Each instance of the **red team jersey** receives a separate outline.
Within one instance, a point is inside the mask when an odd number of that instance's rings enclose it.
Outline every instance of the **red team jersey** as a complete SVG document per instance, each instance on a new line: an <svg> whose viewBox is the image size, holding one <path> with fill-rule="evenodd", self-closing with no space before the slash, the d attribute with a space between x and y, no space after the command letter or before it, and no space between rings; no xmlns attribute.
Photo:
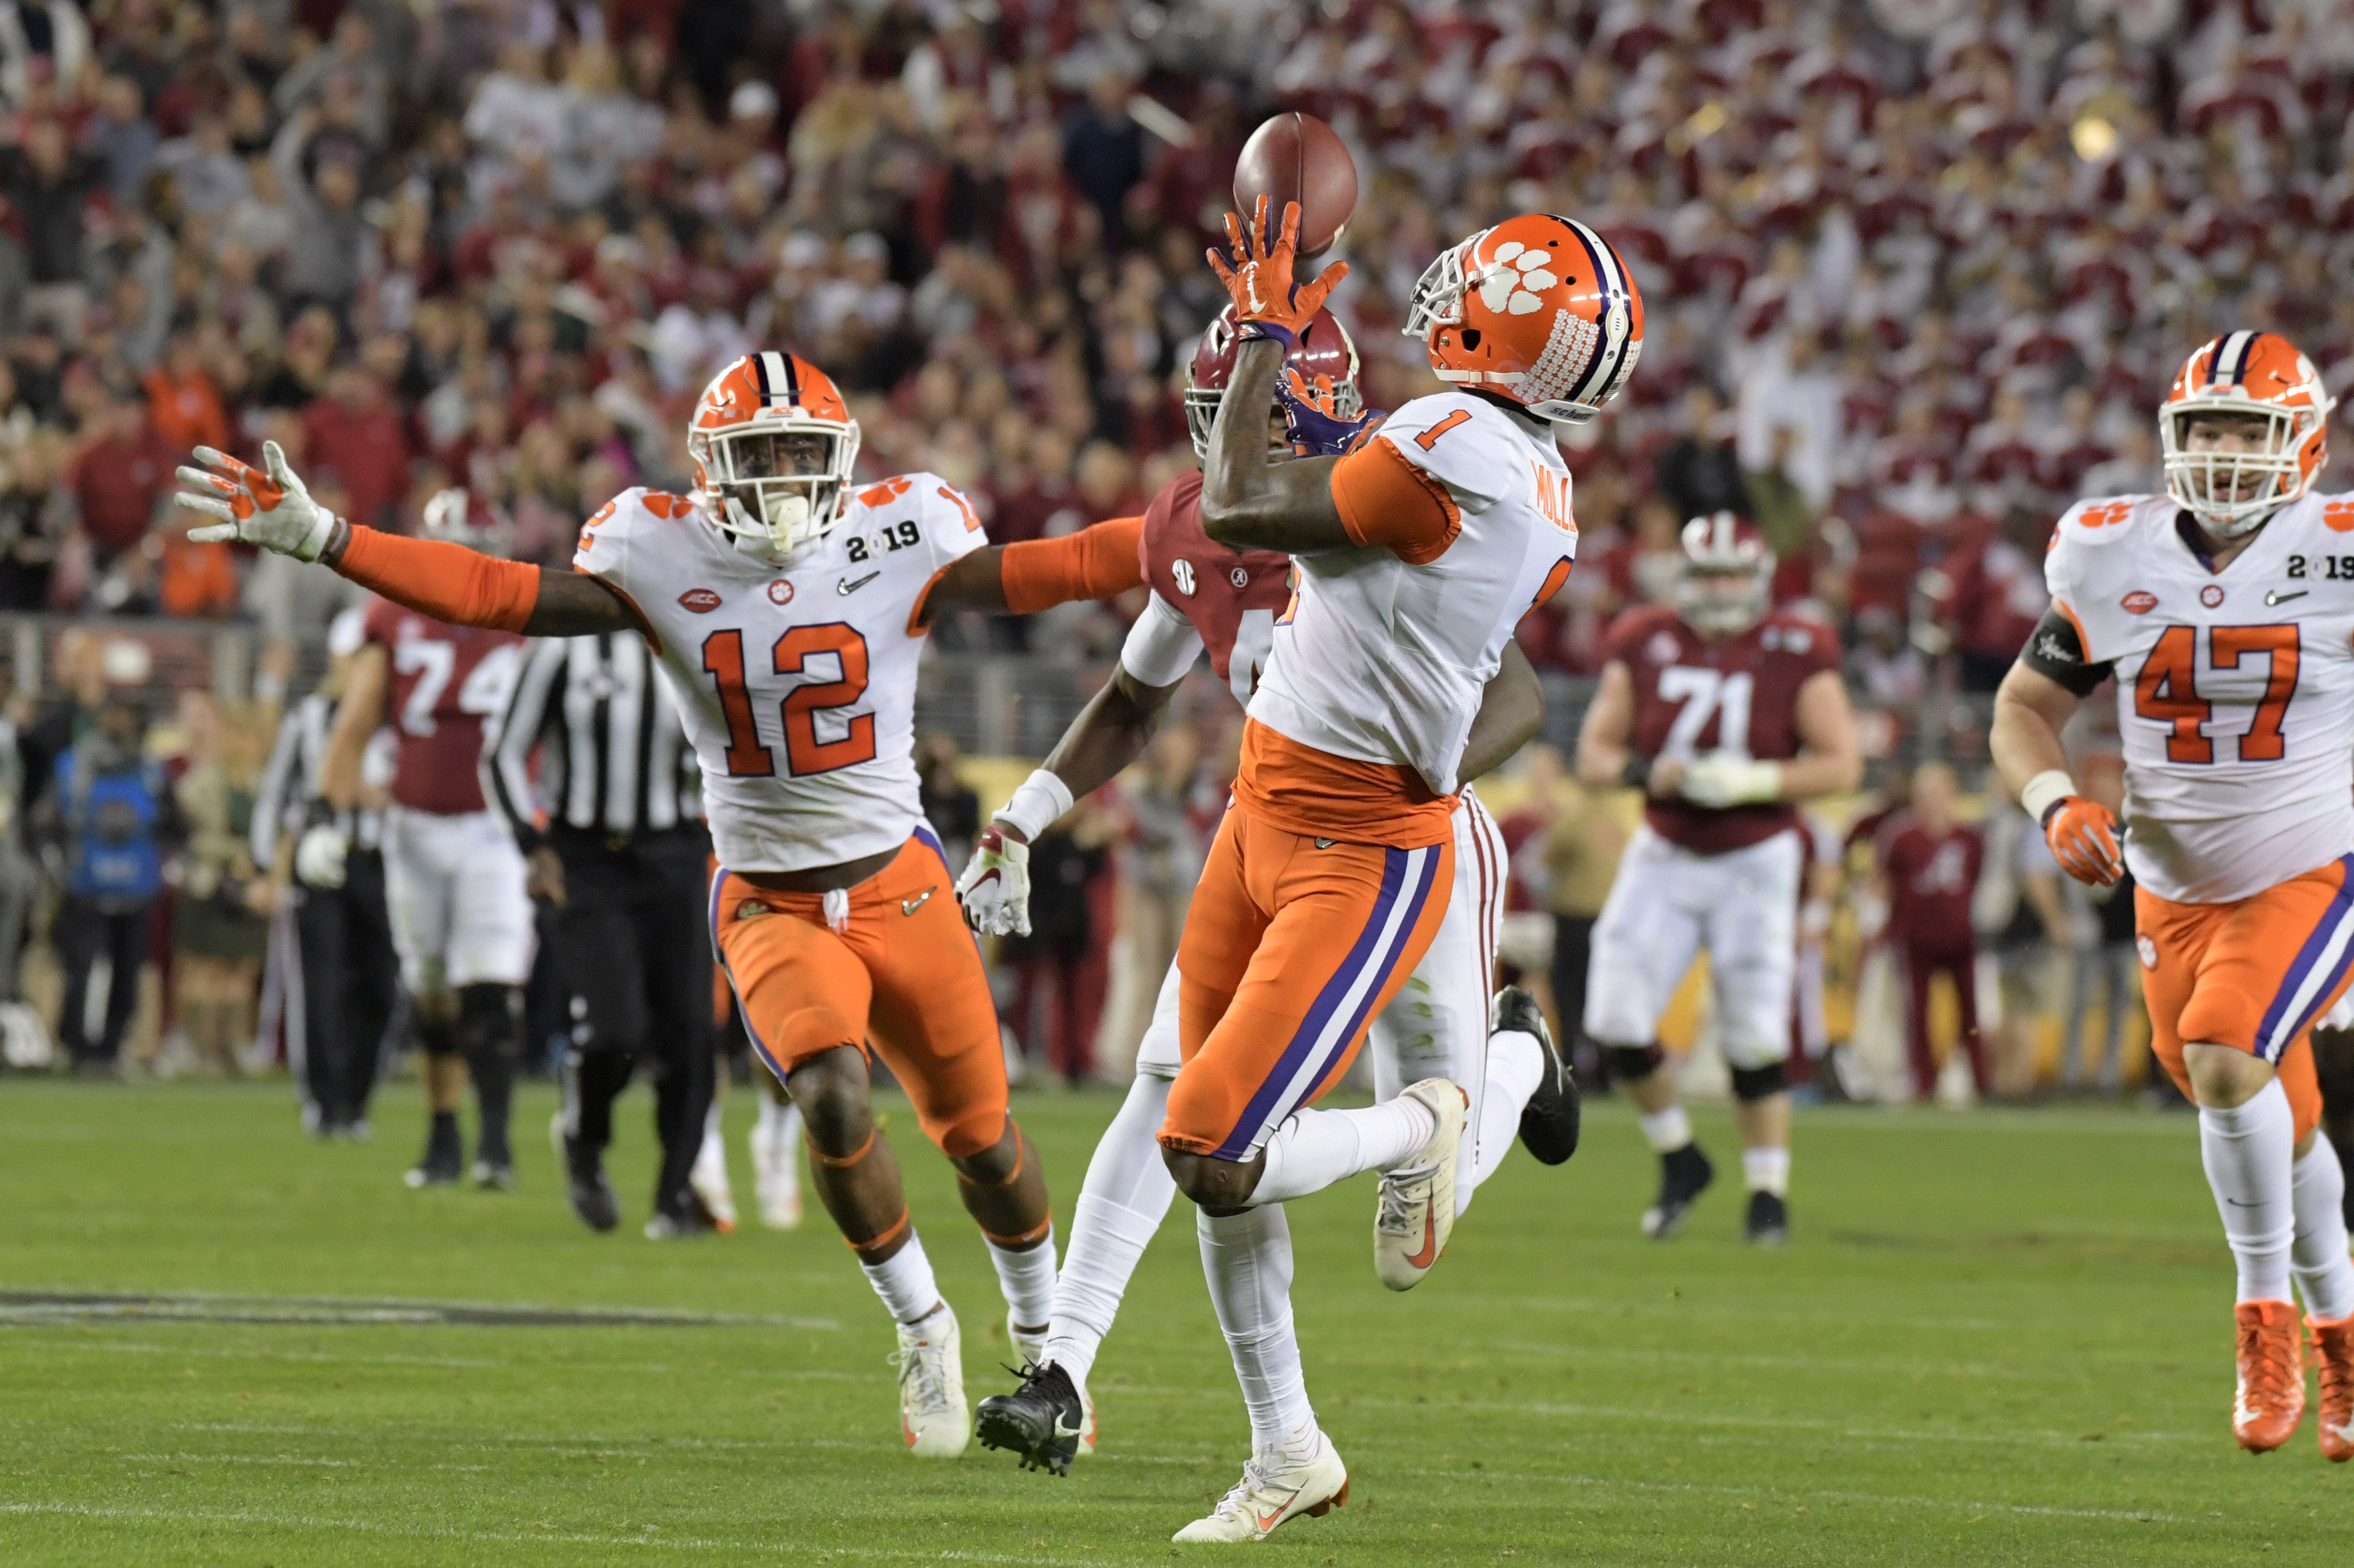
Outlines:
<svg viewBox="0 0 2354 1568"><path fill-rule="evenodd" d="M364 620L364 637L387 650L388 680L387 718L398 741L391 799L404 808L441 815L458 815L485 810L478 769L484 720L503 708L518 668L523 639L512 633L442 624L385 599L369 607Z"/></svg>
<svg viewBox="0 0 2354 1568"><path fill-rule="evenodd" d="M1200 524L1201 473L1189 470L1162 489L1147 507L1140 546L1140 563L1150 589L1193 623L1215 673L1246 704L1272 648L1273 628L1288 599L1289 556L1280 552L1240 551L1210 539Z"/></svg>
<svg viewBox="0 0 2354 1568"><path fill-rule="evenodd" d="M1632 680L1636 706L1631 748L1645 758L1685 761L1721 750L1756 759L1788 760L1799 753L1796 710L1798 689L1812 674L1840 668L1840 645L1827 627L1794 614L1776 611L1736 638L1704 640L1665 605L1628 609L1611 626L1606 655L1624 663ZM1646 821L1661 838L1699 853L1719 853L1753 845L1798 825L1796 806L1785 801L1712 810L1678 799L1651 798L1646 804Z"/></svg>
<svg viewBox="0 0 2354 1568"><path fill-rule="evenodd" d="M1886 821L1878 837L1878 860L1889 891L1888 938L1916 948L1942 952L1966 952L1973 944L1971 905L1985 857L1984 839L1976 828L1958 823L1943 835L1934 835L1908 813L1901 813Z"/></svg>

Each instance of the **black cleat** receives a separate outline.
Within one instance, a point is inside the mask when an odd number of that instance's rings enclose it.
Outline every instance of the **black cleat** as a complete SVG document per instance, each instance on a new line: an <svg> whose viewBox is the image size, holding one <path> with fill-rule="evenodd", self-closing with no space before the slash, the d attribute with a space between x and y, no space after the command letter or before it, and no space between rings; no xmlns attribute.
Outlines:
<svg viewBox="0 0 2354 1568"><path fill-rule="evenodd" d="M407 1172L404 1179L407 1185L413 1189L455 1185L462 1175L462 1150L453 1126L444 1136L440 1124L437 1124L419 1161Z"/></svg>
<svg viewBox="0 0 2354 1568"><path fill-rule="evenodd" d="M1580 1138L1581 1099L1576 1083L1554 1044L1535 998L1524 989L1511 986L1496 993L1491 1033L1519 1031L1535 1038L1544 1057L1544 1074L1522 1112L1519 1126L1519 1140L1535 1160L1549 1166L1562 1165L1575 1154Z"/></svg>
<svg viewBox="0 0 2354 1568"><path fill-rule="evenodd" d="M1067 1476L1085 1431L1086 1411L1069 1375L1060 1367L1032 1364L1022 1369L1023 1385L1015 1393L987 1397L978 1407L975 1434L983 1446L1017 1453L1024 1468L1043 1468L1058 1477Z"/></svg>
<svg viewBox="0 0 2354 1568"><path fill-rule="evenodd" d="M516 1172L511 1160L478 1158L472 1166L472 1179L476 1188L486 1191L514 1191L519 1184Z"/></svg>
<svg viewBox="0 0 2354 1568"><path fill-rule="evenodd" d="M1751 1192L1744 1224L1744 1238L1751 1244L1762 1246L1779 1246L1787 1242L1788 1227L1787 1204L1783 1197L1764 1191Z"/></svg>
<svg viewBox="0 0 2354 1568"><path fill-rule="evenodd" d="M1660 1157L1661 1181L1658 1197L1641 1219L1642 1233L1650 1239L1665 1241L1675 1235L1682 1226L1694 1202L1713 1180L1713 1167L1696 1143L1690 1143Z"/></svg>
<svg viewBox="0 0 2354 1568"><path fill-rule="evenodd" d="M594 1232L610 1232L619 1224L620 1213L618 1200L602 1169L601 1151L588 1148L577 1138L563 1131L563 1118L559 1115L551 1131L566 1171L568 1201L577 1216Z"/></svg>

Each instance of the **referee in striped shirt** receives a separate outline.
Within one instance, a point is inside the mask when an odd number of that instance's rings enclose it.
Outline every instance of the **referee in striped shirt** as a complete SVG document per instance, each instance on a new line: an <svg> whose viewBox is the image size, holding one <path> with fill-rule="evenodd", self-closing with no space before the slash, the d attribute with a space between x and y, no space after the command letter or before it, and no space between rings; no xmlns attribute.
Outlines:
<svg viewBox="0 0 2354 1568"><path fill-rule="evenodd" d="M703 822L696 760L643 639L632 631L536 641L482 753L485 793L504 814L530 862L533 894L555 906L551 953L568 1007L571 1035L557 1133L575 1213L596 1231L617 1225L620 1207L602 1170L614 1101L642 1061L652 1075L661 1158L649 1237L688 1235L711 1226L688 1181L714 1093L713 962L706 911L710 841ZM536 789L530 766L539 755ZM545 805L544 828L533 802Z"/></svg>

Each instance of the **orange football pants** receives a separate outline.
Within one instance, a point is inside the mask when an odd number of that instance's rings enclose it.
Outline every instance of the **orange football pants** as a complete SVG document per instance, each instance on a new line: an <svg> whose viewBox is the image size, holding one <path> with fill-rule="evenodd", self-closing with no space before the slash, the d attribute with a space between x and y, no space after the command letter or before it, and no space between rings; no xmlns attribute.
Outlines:
<svg viewBox="0 0 2354 1568"><path fill-rule="evenodd" d="M1453 883L1453 840L1411 850L1310 837L1267 825L1237 803L1226 811L1192 901L1179 950L1181 1070L1172 1086L1160 1142L1171 1149L1230 1160L1249 1160L1291 1111L1314 1101L1343 1075L1365 1037L1368 1022L1410 977L1441 925Z"/></svg>
<svg viewBox="0 0 2354 1568"><path fill-rule="evenodd" d="M2310 1025L2334 1004L2354 975L2354 854L2240 900L2222 904L2176 904L2137 887L2136 908L2155 1055L2186 1096L2195 1099L2182 1058L2185 1042L2231 1046L2258 1055L2274 1066L2291 1103L2300 1140L2318 1124L2320 1098L2310 1045Z"/></svg>
<svg viewBox="0 0 2354 1568"><path fill-rule="evenodd" d="M826 923L823 895L766 891L722 870L712 882L711 921L716 948L737 997L752 1044L780 1081L799 1064L836 1046L856 1046L880 1054L909 1095L923 1133L951 1158L972 1155L996 1145L1007 1126L1008 1091L995 1009L975 940L963 923L942 850L928 830L919 829L887 867L850 890L847 927L838 933Z"/></svg>

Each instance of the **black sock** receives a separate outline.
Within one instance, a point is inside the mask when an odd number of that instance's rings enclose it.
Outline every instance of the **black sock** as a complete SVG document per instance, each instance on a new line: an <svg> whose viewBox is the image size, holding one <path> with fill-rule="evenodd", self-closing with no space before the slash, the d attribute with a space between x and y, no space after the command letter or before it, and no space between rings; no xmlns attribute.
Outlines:
<svg viewBox="0 0 2354 1568"><path fill-rule="evenodd" d="M456 1163L461 1152L461 1144L456 1112L437 1110L432 1113L425 1160L425 1163Z"/></svg>
<svg viewBox="0 0 2354 1568"><path fill-rule="evenodd" d="M461 989L458 1033L473 1079L481 1121L476 1159L496 1165L512 1164L508 1130L511 1098L519 1052L520 992L514 987L475 983Z"/></svg>

